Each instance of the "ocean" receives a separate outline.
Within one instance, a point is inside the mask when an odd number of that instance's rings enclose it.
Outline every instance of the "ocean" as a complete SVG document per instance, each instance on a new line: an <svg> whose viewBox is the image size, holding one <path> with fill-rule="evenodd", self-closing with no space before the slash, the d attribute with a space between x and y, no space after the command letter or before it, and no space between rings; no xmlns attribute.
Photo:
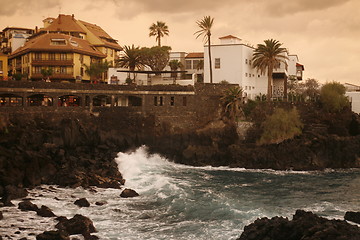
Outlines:
<svg viewBox="0 0 360 240"><path fill-rule="evenodd" d="M172 239L176 240L185 239L237 239L241 234L244 227L258 218L280 216L291 218L297 209L310 211L327 218L342 219L346 211L360 211L360 169L313 171L300 171L248 170L239 168L217 167L193 167L173 163L158 155L148 155L145 146L129 153L119 153L115 160L126 181L124 187L133 189L139 193L140 197L124 199L119 197L121 190L96 188L90 189L77 188L73 189L46 185L30 190L30 197L35 204L48 206L57 215L71 218L76 214L81 214L90 218L98 231L95 235L102 239ZM56 222L51 218L41 218L33 212L21 212L15 207L2 208L4 219L0 221L0 235L5 239L17 239L24 237L35 240L35 235L43 231L53 229ZM89 208L80 208L73 204L75 200L84 197L92 204ZM95 202L104 202L102 206L95 205ZM18 204L18 200L12 203Z"/></svg>

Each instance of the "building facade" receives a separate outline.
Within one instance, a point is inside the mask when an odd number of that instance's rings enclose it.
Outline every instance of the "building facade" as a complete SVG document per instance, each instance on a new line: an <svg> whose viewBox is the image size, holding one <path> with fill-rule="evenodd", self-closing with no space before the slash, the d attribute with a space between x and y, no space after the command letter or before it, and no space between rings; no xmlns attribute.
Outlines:
<svg viewBox="0 0 360 240"><path fill-rule="evenodd" d="M34 34L34 30L33 29L23 28L12 27L8 27L2 30L0 37L1 49L0 49L2 53L6 54L10 54L15 51L19 48L24 45L28 38L32 36Z"/></svg>
<svg viewBox="0 0 360 240"><path fill-rule="evenodd" d="M8 80L8 59L7 55L4 54L0 52L0 81L7 80Z"/></svg>
<svg viewBox="0 0 360 240"><path fill-rule="evenodd" d="M252 67L252 59L255 48L241 39L231 35L219 38L220 44L211 45L213 79L213 83L227 82L233 84L239 84L244 91L246 97L250 99L255 99L256 96L266 95L268 78L266 73L262 74ZM287 52L284 53L286 60L278 65L274 68L272 88L273 97L283 97L286 90L286 82L289 77L289 63L292 68L294 64L294 74L297 74L296 64L298 60L297 57L292 63ZM209 58L207 48L205 45L204 52L204 81L208 83L210 82L209 69Z"/></svg>
<svg viewBox="0 0 360 240"><path fill-rule="evenodd" d="M47 78L52 81L89 81L91 77L86 70L86 67L90 67L92 63L107 61L110 66L114 64L117 57L117 52L122 49L119 45L116 40L112 39L101 27L75 19L74 15L64 15L60 14L57 19L51 18L44 19L44 28L38 29L34 35L21 47L9 55L10 69L12 75L17 74L21 74L22 78L34 80L44 80L45 77L42 71L50 69L52 74ZM107 79L106 73L100 78Z"/></svg>

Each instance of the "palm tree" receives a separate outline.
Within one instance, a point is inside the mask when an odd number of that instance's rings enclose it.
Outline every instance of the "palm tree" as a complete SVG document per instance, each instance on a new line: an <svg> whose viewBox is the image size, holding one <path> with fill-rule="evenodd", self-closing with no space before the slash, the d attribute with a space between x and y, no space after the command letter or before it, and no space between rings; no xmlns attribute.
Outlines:
<svg viewBox="0 0 360 240"><path fill-rule="evenodd" d="M194 33L197 34L196 38L200 37L202 34L204 37L204 41L207 43L208 47L209 62L210 70L210 83L213 83L212 69L211 54L211 29L213 24L214 18L209 17L211 16L206 16L202 18L204 19L199 20L196 22L200 30Z"/></svg>
<svg viewBox="0 0 360 240"><path fill-rule="evenodd" d="M244 116L241 106L243 103L242 99L243 97L243 90L242 88L237 86L237 87L230 88L225 90L224 94L221 98L221 99L225 106L225 112L228 112L229 114L230 119L236 120L236 121L240 118Z"/></svg>
<svg viewBox="0 0 360 240"><path fill-rule="evenodd" d="M85 68L85 73L87 73L90 77L90 82L92 83L93 81L102 80L102 74L106 72L110 66L110 63L105 60L104 62L96 62L92 63L89 65L83 64L83 65Z"/></svg>
<svg viewBox="0 0 360 240"><path fill-rule="evenodd" d="M165 36L166 34L168 37L169 33L168 27L165 22L157 21L156 25L154 22L149 28L150 32L149 34L150 38L152 36L156 36L156 40L158 43L159 48L161 45L161 38Z"/></svg>
<svg viewBox="0 0 360 240"><path fill-rule="evenodd" d="M270 101L272 96L272 86L273 76L272 78L274 67L277 66L280 62L284 62L287 58L284 54L287 50L281 47L282 44L278 41L273 39L265 40L265 44L258 44L253 54L253 67L255 68L263 74L267 71L268 77L267 100Z"/></svg>
<svg viewBox="0 0 360 240"><path fill-rule="evenodd" d="M135 69L139 69L144 65L141 63L141 59L140 48L138 47L134 47L134 45L130 46L125 46L123 47L124 51L124 56L120 57L120 59L118 59L116 63L118 67L129 68L130 71L133 71L133 80L135 80ZM129 74L129 79L130 77L130 72Z"/></svg>
<svg viewBox="0 0 360 240"><path fill-rule="evenodd" d="M183 64L178 60L177 59L169 61L168 66L169 64L170 69L173 71L175 71L180 68L180 70L183 66ZM172 77L174 78L174 84L177 76L177 73L174 72L174 74L172 71L171 76Z"/></svg>

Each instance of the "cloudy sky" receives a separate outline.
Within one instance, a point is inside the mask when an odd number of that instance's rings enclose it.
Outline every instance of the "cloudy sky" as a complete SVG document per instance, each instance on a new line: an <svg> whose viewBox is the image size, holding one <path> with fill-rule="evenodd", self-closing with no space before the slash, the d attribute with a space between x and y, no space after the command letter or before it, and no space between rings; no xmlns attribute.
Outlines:
<svg viewBox="0 0 360 240"><path fill-rule="evenodd" d="M239 0L95 0L0 0L0 29L10 26L34 28L36 26L42 27L42 20L47 17L57 17L58 13L67 14L74 14L75 18L99 25L122 45L156 46L155 38L148 37L148 27L157 20L166 22L169 27L170 35L163 40L162 44L171 46L174 51L183 51L188 52L203 51L203 44L202 39L196 39L194 34L197 30L196 21L207 15L214 17L213 36L213 42L217 43L219 37L231 34L245 40L254 45L271 38L278 40L287 48L291 54L297 54L301 62L305 67L304 78L314 78L324 83L330 81L346 82L360 85L360 17L360 0L354 0Z"/></svg>

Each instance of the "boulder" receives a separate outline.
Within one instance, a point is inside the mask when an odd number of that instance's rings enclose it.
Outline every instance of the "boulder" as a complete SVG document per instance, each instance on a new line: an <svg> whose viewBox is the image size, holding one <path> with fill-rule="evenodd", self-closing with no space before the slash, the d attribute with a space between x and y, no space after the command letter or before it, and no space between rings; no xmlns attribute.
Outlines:
<svg viewBox="0 0 360 240"><path fill-rule="evenodd" d="M4 219L3 218L3 214L0 210L0 220Z"/></svg>
<svg viewBox="0 0 360 240"><path fill-rule="evenodd" d="M85 238L90 236L90 233L96 232L96 230L94 226L92 221L88 218L84 216L77 214L72 218L68 220L64 217L60 217L56 219L60 221L59 222L55 227L59 229L60 230L65 231L71 235L78 234L82 234Z"/></svg>
<svg viewBox="0 0 360 240"><path fill-rule="evenodd" d="M59 230L57 231L46 231L36 236L36 240L70 240L70 239L69 235L65 232L59 231Z"/></svg>
<svg viewBox="0 0 360 240"><path fill-rule="evenodd" d="M37 214L38 215L44 217L54 217L56 216L49 207L42 205L40 209L38 209Z"/></svg>
<svg viewBox="0 0 360 240"><path fill-rule="evenodd" d="M345 221L335 220L329 220L318 216L310 212L306 212L298 209L290 222L287 218L279 217L274 217L270 219L266 218L257 219L255 222L245 227L243 232L238 240L262 240L266 239L273 240L299 240L303 239L310 240L326 239L337 240L356 240L360 239L360 228L350 224Z"/></svg>
<svg viewBox="0 0 360 240"><path fill-rule="evenodd" d="M37 212L39 210L37 206L38 205L33 204L31 201L27 200L23 201L18 204L18 208L22 210L23 211L33 211Z"/></svg>
<svg viewBox="0 0 360 240"><path fill-rule="evenodd" d="M76 205L80 207L89 207L90 205L90 204L86 198L81 198L77 200L73 203Z"/></svg>
<svg viewBox="0 0 360 240"><path fill-rule="evenodd" d="M348 213L347 211L344 217L344 219L352 222L360 224L360 212L352 212L348 211Z"/></svg>
<svg viewBox="0 0 360 240"><path fill-rule="evenodd" d="M127 188L125 189L121 192L120 197L125 198L127 198L136 197L140 195L135 191L131 189L127 189Z"/></svg>

